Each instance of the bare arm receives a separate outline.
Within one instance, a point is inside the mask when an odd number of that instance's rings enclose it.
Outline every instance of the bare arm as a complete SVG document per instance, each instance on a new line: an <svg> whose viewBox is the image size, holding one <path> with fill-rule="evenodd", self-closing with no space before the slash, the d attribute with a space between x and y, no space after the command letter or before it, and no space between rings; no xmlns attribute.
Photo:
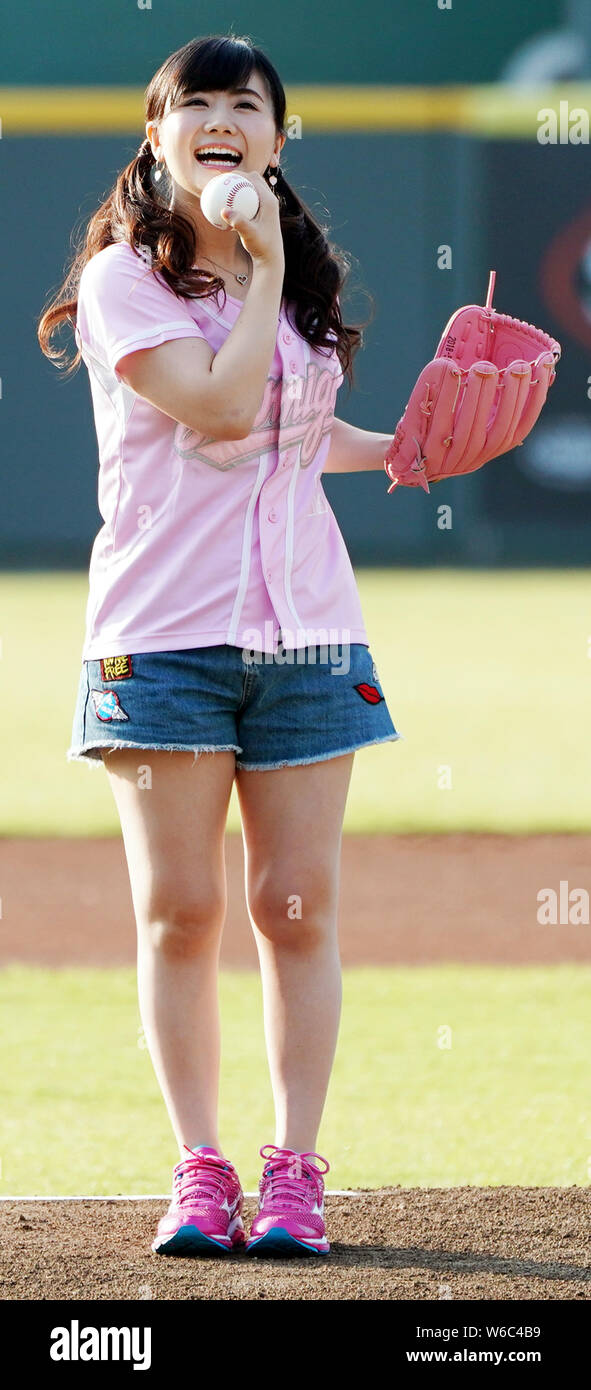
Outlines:
<svg viewBox="0 0 591 1390"><path fill-rule="evenodd" d="M385 455L392 441L392 436L368 431L353 426L335 417L332 428L329 451L322 473L355 472L383 469Z"/></svg>
<svg viewBox="0 0 591 1390"><path fill-rule="evenodd" d="M228 226L234 227L252 259L252 280L240 314L221 347L216 354L202 338L173 340L153 348L141 349L126 356L118 367L119 376L135 391L178 422L197 432L206 434L215 439L239 440L248 436L262 401L275 350L285 267L278 201L260 174L255 171L247 175L259 192L260 206L254 219L245 219L232 210L222 214Z"/></svg>
<svg viewBox="0 0 591 1390"><path fill-rule="evenodd" d="M203 338L173 339L153 348L139 349L119 360L118 375L134 391L173 419L193 430L215 439L241 440L249 434L264 394L268 371L274 355L282 290L284 267L280 262L255 263L250 289L237 319L217 355Z"/></svg>
<svg viewBox="0 0 591 1390"><path fill-rule="evenodd" d="M227 417L233 430L233 438L245 438L250 432L262 401L276 345L278 321L281 303L285 263L278 259L265 262L254 261L251 285L239 315L226 339L212 361L210 371L215 393L218 399L226 402Z"/></svg>

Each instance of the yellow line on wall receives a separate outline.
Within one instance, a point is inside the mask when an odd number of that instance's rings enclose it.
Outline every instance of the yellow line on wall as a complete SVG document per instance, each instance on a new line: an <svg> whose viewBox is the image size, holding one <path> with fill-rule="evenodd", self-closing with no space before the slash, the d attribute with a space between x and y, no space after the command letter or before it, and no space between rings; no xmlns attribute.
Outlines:
<svg viewBox="0 0 591 1390"><path fill-rule="evenodd" d="M540 109L549 106L559 112L559 101L568 101L570 111L581 107L591 113L591 83L558 83L531 89L520 89L499 84L443 86L435 87L359 85L338 86L306 85L286 87L290 138L298 138L296 116L301 122L301 133L372 131L419 131L434 130L504 138L536 138ZM34 87L0 86L1 137L59 135L144 135L143 89L136 87L110 86L74 87Z"/></svg>

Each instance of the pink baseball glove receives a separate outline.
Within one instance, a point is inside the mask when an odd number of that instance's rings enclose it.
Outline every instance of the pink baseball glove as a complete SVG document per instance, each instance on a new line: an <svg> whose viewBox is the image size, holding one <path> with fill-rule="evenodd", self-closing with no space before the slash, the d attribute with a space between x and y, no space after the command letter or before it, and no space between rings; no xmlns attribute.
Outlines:
<svg viewBox="0 0 591 1390"><path fill-rule="evenodd" d="M535 326L497 312L492 308L496 271L490 272L486 306L469 305L457 310L448 321L432 361L421 372L384 460L384 468L391 481L388 494L398 485L420 486L429 494L429 483L474 471L523 442L537 420L555 377L555 368L561 356L560 343Z"/></svg>

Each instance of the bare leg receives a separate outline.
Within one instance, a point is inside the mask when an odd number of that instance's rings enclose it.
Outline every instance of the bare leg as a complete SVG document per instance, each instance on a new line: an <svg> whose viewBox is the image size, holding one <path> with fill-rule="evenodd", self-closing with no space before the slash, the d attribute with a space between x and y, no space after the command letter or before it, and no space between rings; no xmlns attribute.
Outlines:
<svg viewBox="0 0 591 1390"><path fill-rule="evenodd" d="M220 1035L217 979L220 944L227 904L224 852L224 833L235 770L235 752L203 753L194 763L192 752L121 749L107 752L103 757L120 817L137 928L138 999L143 1028L150 1055L182 1157L187 1157L183 1146L209 1145L220 1150L217 1124L220 1048ZM151 787L145 786L147 766L151 772Z"/></svg>
<svg viewBox="0 0 591 1390"><path fill-rule="evenodd" d="M247 903L260 961L263 992L265 1037L276 1113L275 1144L301 1152L314 1151L336 1049L342 998L342 989L337 926L340 856L342 823L354 757L354 753L317 763L262 772L236 770L236 781L241 810L245 850Z"/></svg>

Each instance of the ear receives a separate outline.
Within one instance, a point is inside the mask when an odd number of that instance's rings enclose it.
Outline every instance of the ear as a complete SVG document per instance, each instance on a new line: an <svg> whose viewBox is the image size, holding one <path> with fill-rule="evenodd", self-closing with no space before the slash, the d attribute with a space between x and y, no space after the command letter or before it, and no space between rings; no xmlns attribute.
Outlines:
<svg viewBox="0 0 591 1390"><path fill-rule="evenodd" d="M158 139L158 127L156 122L152 121L145 124L146 138L150 141L151 148L155 159L158 160L159 158L160 149Z"/></svg>

